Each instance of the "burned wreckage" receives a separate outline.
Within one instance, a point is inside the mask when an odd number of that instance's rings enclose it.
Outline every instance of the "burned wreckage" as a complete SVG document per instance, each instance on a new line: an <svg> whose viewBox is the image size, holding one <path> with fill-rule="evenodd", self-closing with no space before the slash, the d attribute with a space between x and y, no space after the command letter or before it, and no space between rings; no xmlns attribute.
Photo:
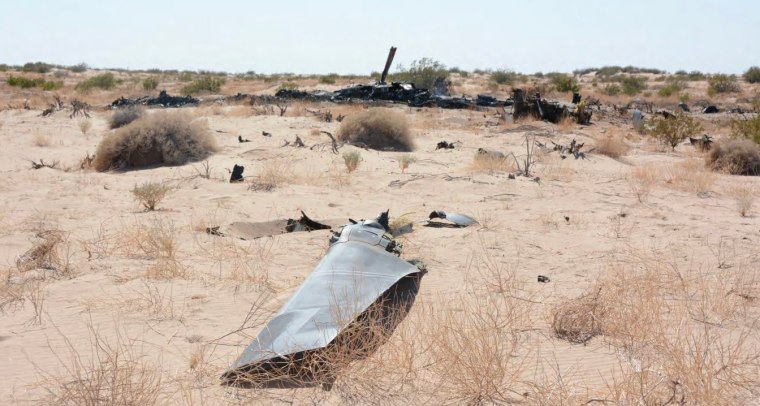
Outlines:
<svg viewBox="0 0 760 406"><path fill-rule="evenodd" d="M278 311L252 342L221 377L222 384L240 387L297 388L321 385L325 389L330 389L341 367L352 361L368 357L387 340L411 308L419 288L422 277L426 272L421 264L399 258L401 247L389 233L388 214L387 210L376 219L356 222L346 225L331 236L328 250L317 266L287 303Z"/></svg>

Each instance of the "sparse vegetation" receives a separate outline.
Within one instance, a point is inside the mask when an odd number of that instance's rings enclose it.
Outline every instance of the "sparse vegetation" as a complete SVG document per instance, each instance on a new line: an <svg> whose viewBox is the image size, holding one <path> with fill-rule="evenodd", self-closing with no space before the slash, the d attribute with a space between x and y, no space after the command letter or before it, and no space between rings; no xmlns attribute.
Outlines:
<svg viewBox="0 0 760 406"><path fill-rule="evenodd" d="M350 173L354 172L358 167L361 160L361 156L359 151L353 151L349 152L345 152L342 156L347 170Z"/></svg>
<svg viewBox="0 0 760 406"><path fill-rule="evenodd" d="M608 135L603 135L594 142L596 147L595 152L605 155L612 158L619 158L628 154L631 148L619 134L612 134Z"/></svg>
<svg viewBox="0 0 760 406"><path fill-rule="evenodd" d="M113 73L108 72L101 74L92 77L81 82L76 85L76 90L82 93L88 93L94 89L110 90L114 88L121 83L121 80L117 79Z"/></svg>
<svg viewBox="0 0 760 406"><path fill-rule="evenodd" d="M374 108L350 115L343 120L337 134L338 140L379 150L391 150L408 152L413 150L413 143L407 119L400 113L388 109L378 108Z"/></svg>
<svg viewBox="0 0 760 406"><path fill-rule="evenodd" d="M449 73L444 64L430 58L421 58L423 59L413 61L409 69L405 69L401 66L398 72L391 75L393 81L412 83L417 88L430 90L432 92L438 90L445 93L448 87L449 77Z"/></svg>
<svg viewBox="0 0 760 406"><path fill-rule="evenodd" d="M143 78L142 85L143 89L147 91L155 90L158 86L159 82L157 78L153 76L151 76L144 79Z"/></svg>
<svg viewBox="0 0 760 406"><path fill-rule="evenodd" d="M675 147L688 137L701 131L702 127L698 121L687 114L680 112L676 112L671 117L655 116L653 119L651 134L665 144L671 146L674 151Z"/></svg>
<svg viewBox="0 0 760 406"><path fill-rule="evenodd" d="M339 77L336 73L331 73L331 74L320 76L319 81L319 83L326 84L335 84L338 77Z"/></svg>
<svg viewBox="0 0 760 406"><path fill-rule="evenodd" d="M670 97L673 95L677 94L685 88L685 84L677 78L670 77L666 80L667 84L658 90L658 95L662 97Z"/></svg>
<svg viewBox="0 0 760 406"><path fill-rule="evenodd" d="M760 146L752 141L744 139L730 139L728 140L722 140L714 144L706 157L707 163L712 169L735 175L745 175L756 176L760 175Z"/></svg>
<svg viewBox="0 0 760 406"><path fill-rule="evenodd" d="M736 118L731 121L732 135L736 137L745 138L753 141L758 144L760 144L760 100L755 100L753 104L753 108L757 113L751 115L747 118Z"/></svg>
<svg viewBox="0 0 760 406"><path fill-rule="evenodd" d="M93 164L96 170L103 171L118 169L135 168L153 165L178 165L193 161L204 160L218 150L216 141L204 122L192 119L189 115L183 113L159 111L136 120L132 124L118 129L112 133L105 136L98 146Z"/></svg>
<svg viewBox="0 0 760 406"><path fill-rule="evenodd" d="M621 87L619 85L612 83L613 84L608 84L603 87L602 89L602 93L609 96L615 96L621 93L622 91Z"/></svg>
<svg viewBox="0 0 760 406"><path fill-rule="evenodd" d="M169 186L160 182L146 182L139 185L135 185L131 192L136 200L148 211L154 211L156 207L166 196L171 190Z"/></svg>
<svg viewBox="0 0 760 406"><path fill-rule="evenodd" d="M516 74L512 71L508 70L496 70L490 74L490 79L494 82L500 85L511 84L515 81Z"/></svg>
<svg viewBox="0 0 760 406"><path fill-rule="evenodd" d="M708 91L708 95L713 96L717 94L728 93L735 93L740 91L739 85L733 75L721 74L716 74L709 77L708 81L709 85Z"/></svg>
<svg viewBox="0 0 760 406"><path fill-rule="evenodd" d="M403 174L406 170L411 164L416 162L416 158L413 155L409 154L405 154L398 159L399 166Z"/></svg>
<svg viewBox="0 0 760 406"><path fill-rule="evenodd" d="M760 83L760 67L756 66L753 66L748 69L743 75L744 80L749 83Z"/></svg>
<svg viewBox="0 0 760 406"><path fill-rule="evenodd" d="M55 90L59 89L63 87L63 81L48 81L43 78L29 78L21 76L16 76L10 75L6 81L8 85L16 87L25 88L33 88L38 87L44 90Z"/></svg>
<svg viewBox="0 0 760 406"><path fill-rule="evenodd" d="M629 186L639 202L642 203L646 202L650 194L658 179L657 169L650 166L643 166L641 167L637 167L631 170L628 177Z"/></svg>
<svg viewBox="0 0 760 406"><path fill-rule="evenodd" d="M618 79L622 87L622 90L626 95L633 96L642 92L646 87L646 78L638 76L623 76Z"/></svg>
<svg viewBox="0 0 760 406"><path fill-rule="evenodd" d="M747 217L751 211L754 204L754 198L758 195L758 191L754 185L750 183L745 183L728 188L727 192L735 201L738 213L743 217Z"/></svg>
<svg viewBox="0 0 760 406"><path fill-rule="evenodd" d="M181 93L185 95L191 95L201 93L215 93L219 92L226 81L224 77L216 77L208 75L205 75L193 81L181 89Z"/></svg>
<svg viewBox="0 0 760 406"><path fill-rule="evenodd" d="M83 119L78 122L78 125L82 134L86 136L92 126L92 122L88 119Z"/></svg>
<svg viewBox="0 0 760 406"><path fill-rule="evenodd" d="M553 75L551 80L557 91L562 92L577 92L580 90L580 86L576 80L572 76L564 74L557 74Z"/></svg>
<svg viewBox="0 0 760 406"><path fill-rule="evenodd" d="M54 66L50 64L42 62L28 62L23 65L22 71L27 72L42 73L40 74L48 73Z"/></svg>

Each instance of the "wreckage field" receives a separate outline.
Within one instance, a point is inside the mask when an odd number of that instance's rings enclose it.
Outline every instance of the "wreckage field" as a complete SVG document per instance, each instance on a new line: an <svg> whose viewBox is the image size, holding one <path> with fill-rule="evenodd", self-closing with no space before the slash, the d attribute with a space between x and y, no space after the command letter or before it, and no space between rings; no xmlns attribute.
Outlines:
<svg viewBox="0 0 760 406"><path fill-rule="evenodd" d="M0 85L0 196L4 208L0 219L0 404L591 404L751 404L759 394L760 227L758 205L760 156L753 141L738 138L737 127L758 121L752 102L760 85L742 83L737 94L708 96L706 82L688 82L687 113L677 96L607 96L592 84L594 73L578 76L579 95L550 88L548 78L530 77L509 85L494 85L487 74L452 75L448 96L399 84L366 84L370 78L338 78L336 84L310 77L279 81L229 78L220 91L180 96L184 82L163 76L157 90L143 91L124 71L120 88L77 93L73 73L58 92L11 87L4 71ZM642 74L651 92L667 82Z"/></svg>

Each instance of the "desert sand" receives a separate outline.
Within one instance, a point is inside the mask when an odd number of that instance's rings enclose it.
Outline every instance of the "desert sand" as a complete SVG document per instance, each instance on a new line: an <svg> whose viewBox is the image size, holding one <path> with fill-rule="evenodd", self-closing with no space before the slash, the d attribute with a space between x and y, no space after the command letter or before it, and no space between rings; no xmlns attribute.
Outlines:
<svg viewBox="0 0 760 406"><path fill-rule="evenodd" d="M627 116L595 115L590 126L507 120L500 123L497 109L469 110L416 109L394 104L370 107L397 111L409 120L415 144L414 161L402 172L398 161L405 153L368 150L347 145L333 155L321 130L337 133L341 124L321 122L304 109L334 110L334 115L360 112L365 105L295 104L285 116L255 114L249 106L209 103L181 109L206 124L222 149L203 163L103 173L80 168L80 160L107 134L110 111L98 108L122 93L140 94L134 89L96 93L82 97L93 105L92 118L69 118L66 110L46 118L38 117L51 92L21 93L1 82L2 106L32 99L33 109L3 108L0 112L0 200L0 273L4 300L16 297L0 314L0 404L64 403L61 393L98 371L112 378L117 364L132 386L120 389L141 404L272 404L276 402L346 404L453 404L512 401L527 404L581 404L594 399L610 399L610 403L635 404L637 395L628 390L635 374L658 392L693 391L694 383L657 359L645 368L633 349L620 345L626 335L601 334L580 345L557 337L551 325L555 312L563 304L615 279L630 287L635 306L620 293L610 305L620 308L643 308L644 290L656 287L657 303L691 303L687 317L678 316L675 329L662 334L687 347L710 327L708 347L739 345L736 352L757 356L758 207L740 216L734 191L743 187L756 196L760 183L756 177L733 176L704 169L704 155L685 142L673 151L634 131ZM330 393L315 389L283 390L232 389L220 386L218 378L311 271L328 247L329 231L301 232L247 240L206 234L207 226L229 231L231 225L299 218L301 209L314 219L372 218L385 209L414 223L414 232L401 236L404 258L422 259L429 267L412 312L373 359L354 362ZM547 143L585 142L587 151L610 134L623 139L631 151L616 159L591 150L586 159L560 158L557 152L537 152L534 174L509 179L515 168L491 170L472 164L478 147L523 155L526 136ZM711 382L714 392L692 401L704 405L727 393L721 404L747 404L758 399L757 359L741 365L743 389L727 389L724 381ZM39 243L38 232L58 232L56 270L18 268L17 258ZM169 184L172 190L154 211L144 211L129 190L147 181ZM480 225L463 228L436 228L423 226L432 209L463 213L478 219ZM632 330L653 326L648 320L676 320L675 309L656 307L645 316L622 319ZM718 138L728 134L725 118L699 117ZM487 329L471 320L476 309L508 324ZM357 171L348 174L341 154L354 150L362 155ZM498 390L455 384L493 375ZM466 354L462 360L443 357L436 337L449 337L450 352ZM460 93L476 94L484 86L472 77L460 81ZM233 164L245 165L244 183L227 182ZM265 175L274 180L272 190L251 190ZM259 84L241 90L270 94L276 85ZM472 334L453 339L444 330L458 326ZM459 141L453 150L434 150L440 140ZM704 376L718 377L720 366L703 364ZM58 167L33 169L30 163L41 159ZM298 136L308 147L282 146ZM672 389L672 379L681 379L684 389ZM86 134L79 127L82 120L92 123ZM537 283L538 274L550 277L550 283ZM329 87L306 81L302 88ZM682 368L697 370L697 361ZM252 142L239 144L238 135Z"/></svg>

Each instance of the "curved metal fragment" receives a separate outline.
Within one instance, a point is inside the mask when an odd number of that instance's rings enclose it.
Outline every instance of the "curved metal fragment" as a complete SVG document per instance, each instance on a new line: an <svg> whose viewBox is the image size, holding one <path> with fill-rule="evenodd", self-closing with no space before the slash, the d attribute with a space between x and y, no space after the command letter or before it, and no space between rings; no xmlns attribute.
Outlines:
<svg viewBox="0 0 760 406"><path fill-rule="evenodd" d="M344 226L340 233L335 236L326 254L299 289L262 330L253 341L222 376L222 384L246 387L301 387L333 383L337 368L352 360L363 358L372 353L392 332L412 305L424 270L392 254L399 249L386 230L387 214L375 220L363 221Z"/></svg>
<svg viewBox="0 0 760 406"><path fill-rule="evenodd" d="M429 214L429 219L435 219L435 218L448 220L458 226L463 227L472 225L479 224L479 222L471 217L463 214L457 213L449 213L442 211L434 211Z"/></svg>

